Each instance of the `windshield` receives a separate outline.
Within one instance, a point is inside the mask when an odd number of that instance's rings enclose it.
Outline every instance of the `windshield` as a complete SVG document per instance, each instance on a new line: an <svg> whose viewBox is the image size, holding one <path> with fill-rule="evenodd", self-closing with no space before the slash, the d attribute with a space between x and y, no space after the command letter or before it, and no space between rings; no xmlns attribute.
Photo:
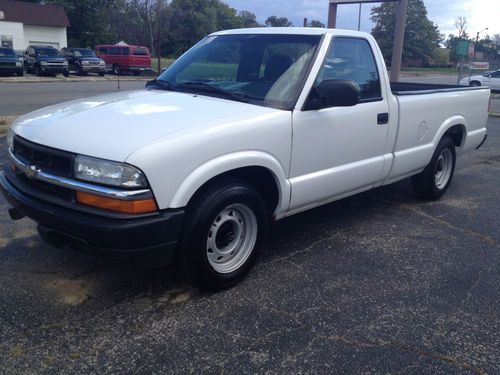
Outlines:
<svg viewBox="0 0 500 375"><path fill-rule="evenodd" d="M0 57L16 57L14 50L7 48L0 48Z"/></svg>
<svg viewBox="0 0 500 375"><path fill-rule="evenodd" d="M58 51L55 49L51 48L47 48L45 49L36 49L36 55L42 57L58 57L60 56Z"/></svg>
<svg viewBox="0 0 500 375"><path fill-rule="evenodd" d="M74 50L74 53L75 57L96 57L94 53L91 49L77 49L79 50Z"/></svg>
<svg viewBox="0 0 500 375"><path fill-rule="evenodd" d="M286 109L291 109L299 94L301 84L313 55L321 39L321 35L286 35L238 34L233 35L211 36L204 39L179 58L173 65L157 78L172 84L171 88L189 86L195 92L197 87L201 93L206 94L201 85L188 85L194 83L202 83L244 98L254 104Z"/></svg>

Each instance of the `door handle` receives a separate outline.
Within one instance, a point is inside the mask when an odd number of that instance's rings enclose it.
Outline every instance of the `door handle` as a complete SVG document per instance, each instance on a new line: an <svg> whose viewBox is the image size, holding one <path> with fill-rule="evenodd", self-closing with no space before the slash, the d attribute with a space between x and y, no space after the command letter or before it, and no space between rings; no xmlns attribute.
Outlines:
<svg viewBox="0 0 500 375"><path fill-rule="evenodd" d="M377 124L381 125L382 124L387 124L389 120L389 114L387 113L379 113L377 116Z"/></svg>

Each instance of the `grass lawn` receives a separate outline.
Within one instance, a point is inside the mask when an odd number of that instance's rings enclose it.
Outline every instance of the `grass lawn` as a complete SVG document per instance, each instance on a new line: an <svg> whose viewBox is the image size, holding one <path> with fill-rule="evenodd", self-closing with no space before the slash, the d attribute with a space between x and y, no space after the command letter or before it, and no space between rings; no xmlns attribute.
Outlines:
<svg viewBox="0 0 500 375"><path fill-rule="evenodd" d="M176 59L166 58L162 58L161 61L161 67L162 69L171 65L175 60ZM153 58L151 59L152 69L158 71L158 69L157 58Z"/></svg>
<svg viewBox="0 0 500 375"><path fill-rule="evenodd" d="M415 68L405 67L401 69L402 72L411 73L433 73L442 74L457 75L458 71L454 68Z"/></svg>

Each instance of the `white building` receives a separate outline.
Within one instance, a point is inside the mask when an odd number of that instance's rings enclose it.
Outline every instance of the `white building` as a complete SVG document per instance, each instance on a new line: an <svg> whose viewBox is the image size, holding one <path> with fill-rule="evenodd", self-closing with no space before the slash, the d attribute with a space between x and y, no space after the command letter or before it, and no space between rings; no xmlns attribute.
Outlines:
<svg viewBox="0 0 500 375"><path fill-rule="evenodd" d="M70 25L66 12L62 6L54 5L46 5L19 1L5 0L0 0L0 45L10 47L16 50L24 50L29 45L43 45L52 46L58 49L67 47L67 29Z"/></svg>

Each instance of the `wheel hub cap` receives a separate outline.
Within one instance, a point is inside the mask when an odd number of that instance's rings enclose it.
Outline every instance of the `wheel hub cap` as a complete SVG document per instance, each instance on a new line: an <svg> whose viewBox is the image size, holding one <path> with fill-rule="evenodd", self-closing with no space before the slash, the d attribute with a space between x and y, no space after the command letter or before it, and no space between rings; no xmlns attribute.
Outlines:
<svg viewBox="0 0 500 375"><path fill-rule="evenodd" d="M257 238L257 220L253 211L246 205L240 203L229 206L223 209L215 218L208 232L206 243L206 252L208 260L213 269L220 273L229 273L234 271L241 267L251 254L255 245Z"/></svg>

